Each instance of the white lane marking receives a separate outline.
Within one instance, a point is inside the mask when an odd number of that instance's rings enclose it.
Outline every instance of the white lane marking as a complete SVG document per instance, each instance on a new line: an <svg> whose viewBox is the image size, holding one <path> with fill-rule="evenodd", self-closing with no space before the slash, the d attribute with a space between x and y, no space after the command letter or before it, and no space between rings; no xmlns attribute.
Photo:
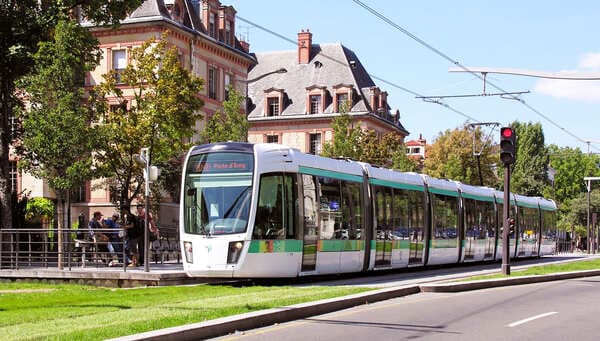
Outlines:
<svg viewBox="0 0 600 341"><path fill-rule="evenodd" d="M546 313L534 316L524 319L517 321L507 325L507 327L511 327L511 328L534 320L545 317L555 314L559 313L557 312L548 312Z"/></svg>

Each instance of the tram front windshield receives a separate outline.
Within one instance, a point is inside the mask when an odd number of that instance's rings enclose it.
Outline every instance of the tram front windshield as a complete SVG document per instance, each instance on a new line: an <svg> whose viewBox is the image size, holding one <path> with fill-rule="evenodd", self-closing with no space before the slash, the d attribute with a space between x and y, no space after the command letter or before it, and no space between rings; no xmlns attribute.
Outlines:
<svg viewBox="0 0 600 341"><path fill-rule="evenodd" d="M248 153L218 152L190 156L186 169L184 188L184 229L186 233L206 235L218 235L240 233L246 232L249 213L252 189L253 155Z"/></svg>

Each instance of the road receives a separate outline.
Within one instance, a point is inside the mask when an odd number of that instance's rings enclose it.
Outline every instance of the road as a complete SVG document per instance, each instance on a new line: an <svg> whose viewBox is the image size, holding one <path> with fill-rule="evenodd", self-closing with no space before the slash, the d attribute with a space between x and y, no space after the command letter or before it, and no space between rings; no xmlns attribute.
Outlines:
<svg viewBox="0 0 600 341"><path fill-rule="evenodd" d="M424 293L357 307L337 312L227 336L217 340L383 340L387 339L394 340L545 340L598 340L600 329L597 317L600 313L600 276L568 280L456 293Z"/></svg>

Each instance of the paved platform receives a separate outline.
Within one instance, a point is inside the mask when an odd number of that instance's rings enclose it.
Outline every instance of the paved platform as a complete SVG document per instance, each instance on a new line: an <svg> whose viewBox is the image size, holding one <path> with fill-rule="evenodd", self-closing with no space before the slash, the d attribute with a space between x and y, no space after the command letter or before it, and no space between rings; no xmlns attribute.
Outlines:
<svg viewBox="0 0 600 341"><path fill-rule="evenodd" d="M95 266L64 268L62 271L55 267L23 267L19 269L4 269L0 270L0 280L5 281L17 281L21 280L34 281L40 281L56 283L74 283L94 285L109 287L128 287L151 286L182 285L200 283L206 283L209 279L197 278L190 278L184 273L182 264L172 263L166 263L162 264L149 264L149 272L145 272L143 267L138 267L132 268Z"/></svg>

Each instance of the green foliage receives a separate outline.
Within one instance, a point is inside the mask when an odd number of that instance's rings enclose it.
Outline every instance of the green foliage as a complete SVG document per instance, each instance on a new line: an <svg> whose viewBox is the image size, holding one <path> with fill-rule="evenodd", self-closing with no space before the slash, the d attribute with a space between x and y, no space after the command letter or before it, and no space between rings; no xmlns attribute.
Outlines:
<svg viewBox="0 0 600 341"><path fill-rule="evenodd" d="M326 157L337 158L347 158L355 160L360 160L362 152L360 148L363 137L363 132L361 127L354 127L353 124L352 116L343 112L332 120L333 140L323 145L323 150L321 154Z"/></svg>
<svg viewBox="0 0 600 341"><path fill-rule="evenodd" d="M55 209L54 204L51 200L46 198L36 197L37 198L32 198L27 201L25 212L25 220L31 221L40 218L48 219L49 220L53 218Z"/></svg>
<svg viewBox="0 0 600 341"><path fill-rule="evenodd" d="M96 41L86 29L67 21L60 21L56 28L54 41L41 43L38 52L34 55L35 67L32 73L23 79L20 85L27 92L31 106L31 110L23 112L22 121L24 130L19 151L22 157L20 166L40 178L46 179L51 187L60 194L81 184L92 176L91 166L92 162L91 153L95 140L90 123L93 114L86 103L82 86L84 74L97 66L100 56Z"/></svg>
<svg viewBox="0 0 600 341"><path fill-rule="evenodd" d="M203 87L203 80L194 76L180 64L176 47L169 45L166 34L160 39L150 39L131 51L131 62L120 76L114 73L105 75L105 82L95 89L96 108L104 119L98 130L102 142L96 157L99 162L99 167L106 177L115 195L115 204L119 207L128 207L132 199L140 195L143 182L142 170L135 160L135 155L144 147L149 147L152 164L164 163L182 154L188 147L187 141L195 134L195 122L203 117L199 112L204 104L198 96ZM117 84L118 76L126 87L132 90L133 100L127 102L127 96ZM115 97L121 104L120 108L111 110L108 104L107 97Z"/></svg>
<svg viewBox="0 0 600 341"><path fill-rule="evenodd" d="M544 139L544 135L541 123L523 123L516 121L510 125L515 131L517 139L516 154L516 161L512 168L511 181L511 191L520 194L530 196L543 196L547 191L549 186L548 173L547 175L549 160L548 151L545 145Z"/></svg>
<svg viewBox="0 0 600 341"><path fill-rule="evenodd" d="M561 147L554 145L548 146L550 161L550 165L555 172L553 186L546 196L553 196L559 204L566 203L580 194L587 191L586 184L582 179L587 176L600 176L600 168L597 167L600 163L600 157L597 155L583 153L579 148Z"/></svg>
<svg viewBox="0 0 600 341"><path fill-rule="evenodd" d="M570 231L572 227L583 227L584 233L578 235L585 235L585 231L587 230L587 208L588 210L587 192L582 192L576 197L568 201L561 206L561 213L559 221L557 223L560 228L564 230ZM598 212L600 217L600 190L593 190L590 194L590 212Z"/></svg>
<svg viewBox="0 0 600 341"><path fill-rule="evenodd" d="M333 136L333 141L325 144L321 155L334 158L347 158L358 161L364 162L381 167L392 168L402 171L415 171L418 167L417 163L406 156L406 149L403 143L403 137L393 132L388 133L379 138L374 130L363 130L360 126L354 127L353 124L352 116L344 112L345 108L341 107L342 114L332 120Z"/></svg>
<svg viewBox="0 0 600 341"><path fill-rule="evenodd" d="M449 129L444 132L439 134L435 141L428 149L428 155L425 161L423 172L433 177L456 180L467 184L476 185L483 185L493 187L497 186L498 180L493 170L493 166L499 162L499 156L494 147L490 142L486 140L481 128L471 129L466 125L461 128ZM479 159L474 155L474 151L480 151Z"/></svg>
<svg viewBox="0 0 600 341"><path fill-rule="evenodd" d="M116 289L100 288L76 285L53 285L18 283L0 283L3 298L0 302L0 327L3 331L2 337L6 340L21 339L101 340L164 328L177 326L244 313L368 291L371 289L344 286L302 287L263 287L259 286L239 287L196 285L129 289ZM60 325L70 328L48 328Z"/></svg>
<svg viewBox="0 0 600 341"><path fill-rule="evenodd" d="M210 143L232 141L246 142L248 137L248 130L249 124L247 119L241 110L241 105L245 98L236 90L230 84L229 89L229 98L223 102L223 112L217 112L209 118L206 126L201 135L204 143Z"/></svg>
<svg viewBox="0 0 600 341"><path fill-rule="evenodd" d="M0 84L0 149L0 164L2 176L8 177L8 165L9 145L11 138L7 135L11 130L9 126L10 118L15 116L14 109L21 105L20 98L15 97L16 81L31 72L34 64L34 58L41 42L52 41L54 37L54 32L58 22L66 20L76 22L77 18L73 17L74 13L79 12L81 17L88 18L99 24L109 23L115 25L130 12L141 4L143 0L123 0L117 1L91 0L58 0L50 1L20 0L18 1L3 1L0 5L0 16L3 25L0 31ZM0 180L0 228L12 225L12 207L10 181L6 178Z"/></svg>

